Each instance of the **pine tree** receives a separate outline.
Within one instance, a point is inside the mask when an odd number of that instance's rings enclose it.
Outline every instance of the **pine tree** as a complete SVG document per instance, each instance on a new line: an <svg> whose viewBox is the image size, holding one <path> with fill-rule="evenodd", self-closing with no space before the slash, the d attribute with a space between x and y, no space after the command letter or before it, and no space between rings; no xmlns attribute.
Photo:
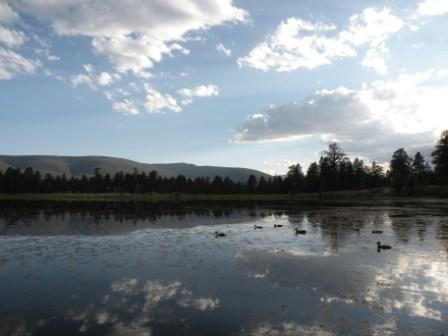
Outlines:
<svg viewBox="0 0 448 336"><path fill-rule="evenodd" d="M433 163L435 166L435 173L438 179L442 183L448 183L448 130L445 130L442 134L439 140L435 150L432 154L433 159Z"/></svg>
<svg viewBox="0 0 448 336"><path fill-rule="evenodd" d="M407 179L411 171L411 160L406 151L402 147L394 152L390 165L391 169L391 179L392 187L397 191L401 191L405 185Z"/></svg>

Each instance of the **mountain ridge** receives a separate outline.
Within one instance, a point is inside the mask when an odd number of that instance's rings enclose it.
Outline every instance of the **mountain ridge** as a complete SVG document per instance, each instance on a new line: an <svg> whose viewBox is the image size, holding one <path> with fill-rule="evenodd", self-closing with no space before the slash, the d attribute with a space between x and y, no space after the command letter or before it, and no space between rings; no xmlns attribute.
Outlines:
<svg viewBox="0 0 448 336"><path fill-rule="evenodd" d="M270 175L257 170L246 168L237 167L205 166L182 162L166 163L144 163L128 159L109 156L97 155L74 156L56 155L0 155L0 171L4 171L9 167L23 169L30 167L38 171L42 174L60 175L64 174L68 177L74 176L77 177L84 175L89 176L93 175L95 169L99 168L101 173L114 175L117 172L131 173L136 169L140 172L147 173L154 170L160 175L166 177L175 177L182 174L188 178L205 177L213 178L214 176L228 177L235 181L246 181L250 175L255 175L258 179L262 176L266 177L270 177Z"/></svg>

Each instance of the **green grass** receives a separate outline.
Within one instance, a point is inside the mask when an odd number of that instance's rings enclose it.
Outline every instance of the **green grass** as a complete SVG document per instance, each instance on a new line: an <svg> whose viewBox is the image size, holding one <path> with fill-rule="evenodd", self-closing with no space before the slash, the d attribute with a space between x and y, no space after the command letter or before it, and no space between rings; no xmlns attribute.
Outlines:
<svg viewBox="0 0 448 336"><path fill-rule="evenodd" d="M205 202L234 203L265 203L311 205L377 205L381 206L394 205L434 205L441 206L448 205L448 199L421 197L409 197L395 196L388 190L362 190L360 191L343 191L319 193L277 194L207 194L155 193L139 194L117 193L101 193L97 194L89 193L64 193L42 194L0 194L0 201L46 201L69 202L137 202L158 203L194 203Z"/></svg>

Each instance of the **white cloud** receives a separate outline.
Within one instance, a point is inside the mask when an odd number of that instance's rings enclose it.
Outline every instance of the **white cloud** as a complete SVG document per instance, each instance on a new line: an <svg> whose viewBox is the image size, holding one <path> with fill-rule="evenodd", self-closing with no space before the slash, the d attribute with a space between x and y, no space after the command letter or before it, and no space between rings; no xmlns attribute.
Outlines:
<svg viewBox="0 0 448 336"><path fill-rule="evenodd" d="M8 23L11 22L16 21L19 17L17 13L12 10L12 9L6 2L2 1L1 3L0 1L0 22Z"/></svg>
<svg viewBox="0 0 448 336"><path fill-rule="evenodd" d="M47 61L52 62L59 61L60 59L59 57L51 53L51 52L48 48L45 48L41 49L37 49L35 50L36 54L40 56L45 57Z"/></svg>
<svg viewBox="0 0 448 336"><path fill-rule="evenodd" d="M2 43L8 46L9 47L16 47L21 45L25 42L26 38L23 32L18 31L0 26L0 43Z"/></svg>
<svg viewBox="0 0 448 336"><path fill-rule="evenodd" d="M87 74L88 72L89 76L91 74L94 72L94 68L93 65L89 64L83 64L83 67Z"/></svg>
<svg viewBox="0 0 448 336"><path fill-rule="evenodd" d="M145 87L146 92L146 96L144 106L145 104L146 110L150 113L158 113L163 111L168 110L176 112L180 112L182 109L178 104L177 100L168 94L163 94L159 92L147 84Z"/></svg>
<svg viewBox="0 0 448 336"><path fill-rule="evenodd" d="M93 90L96 90L96 86L93 80L89 75L83 74L78 74L70 76L69 80L73 87L77 87L84 84L88 86Z"/></svg>
<svg viewBox="0 0 448 336"><path fill-rule="evenodd" d="M305 68L312 69L321 65L331 63L331 58L354 56L354 52L351 47L344 45L336 44L334 40L323 35L318 35L314 33L332 31L336 27L320 24L316 24L296 18L290 18L279 25L274 33L266 38L266 40L257 46L250 52L248 56L238 59L239 66L246 66L265 71L272 70L282 72L295 70L301 68Z"/></svg>
<svg viewBox="0 0 448 336"><path fill-rule="evenodd" d="M423 16L435 16L448 14L448 2L445 0L424 0L419 3L417 10L417 14Z"/></svg>
<svg viewBox="0 0 448 336"><path fill-rule="evenodd" d="M390 10L386 8L380 11L368 7L362 13L352 16L346 29L338 32L335 26L322 23L315 23L296 18L290 18L279 25L275 32L254 48L247 56L238 59L238 65L245 66L265 71L272 70L280 72L291 71L299 69L313 69L323 65L330 64L335 60L357 56L359 47L367 46L371 49L379 47L393 34L401 30L404 25L402 20L391 14Z"/></svg>
<svg viewBox="0 0 448 336"><path fill-rule="evenodd" d="M111 84L116 80L121 78L117 73L112 75L107 72L101 72L98 76L93 65L89 64L84 64L83 67L85 73L70 76L70 82L74 87L78 87L80 85L84 84L89 86L92 90L96 90L98 85L102 87L107 86Z"/></svg>
<svg viewBox="0 0 448 336"><path fill-rule="evenodd" d="M176 50L185 53L189 52L179 44L185 40L185 35L190 32L206 30L214 26L228 23L245 22L248 18L248 12L234 6L232 0L185 0L181 2L176 0L156 1L129 0L125 1L76 0L43 1L39 0L22 0L12 3L17 10L50 22L55 32L60 35L81 35L91 37L94 50L101 55L107 56L120 72L132 71L136 73L142 70L153 67L155 62L160 62L164 55L170 55Z"/></svg>
<svg viewBox="0 0 448 336"><path fill-rule="evenodd" d="M185 88L178 91L179 95L181 95L183 99L182 100L182 104L184 105L192 103L194 97L205 97L218 96L219 94L219 88L215 85L201 85L191 89Z"/></svg>
<svg viewBox="0 0 448 336"><path fill-rule="evenodd" d="M135 115L139 114L139 110L135 103L129 100L130 99L125 99L122 101L113 103L113 109L119 112L129 115Z"/></svg>
<svg viewBox="0 0 448 336"><path fill-rule="evenodd" d="M226 48L221 42L220 44L216 45L216 50L220 53L225 56L231 56L232 52L231 49Z"/></svg>
<svg viewBox="0 0 448 336"><path fill-rule="evenodd" d="M184 53L188 53L187 50L176 43L169 45L164 42L156 38L146 36L136 37L119 35L112 37L102 37L94 38L92 44L96 52L102 55L106 55L109 59L116 67L118 72L123 72L131 71L137 74L145 69L152 68L155 62L160 62L164 55L172 56L172 52L178 50Z"/></svg>
<svg viewBox="0 0 448 336"><path fill-rule="evenodd" d="M10 79L18 75L23 74L31 74L35 72L38 67L40 67L40 62L35 60L29 59L11 50L0 48L0 80L5 80Z"/></svg>
<svg viewBox="0 0 448 336"><path fill-rule="evenodd" d="M445 110L448 94L448 76L441 71L427 71L429 72L400 76L396 80L376 81L357 90L341 89L318 91L301 103L294 103L270 109L256 117L250 116L237 132L233 141L240 142L275 141L285 139L295 139L308 136L317 136L326 141L340 141L345 149L351 153L380 161L389 159L390 155L396 148L401 147L425 149L433 146L436 139L448 123L448 116Z"/></svg>
<svg viewBox="0 0 448 336"><path fill-rule="evenodd" d="M378 48L372 48L367 51L361 63L364 67L384 76L388 74L388 66L385 59L388 56L389 52L387 48L383 46Z"/></svg>
<svg viewBox="0 0 448 336"><path fill-rule="evenodd" d="M364 45L366 44L374 46L378 46L388 39L389 39L390 35L399 32L404 26L404 22L399 18L391 14L391 10L385 7L382 11L378 11L372 8L367 8L362 13L354 15L350 18L350 23L347 29L339 33L339 39L344 42L358 46Z"/></svg>
<svg viewBox="0 0 448 336"><path fill-rule="evenodd" d="M107 86L111 84L114 80L113 76L106 72L102 72L98 77L97 80L99 85L102 86Z"/></svg>

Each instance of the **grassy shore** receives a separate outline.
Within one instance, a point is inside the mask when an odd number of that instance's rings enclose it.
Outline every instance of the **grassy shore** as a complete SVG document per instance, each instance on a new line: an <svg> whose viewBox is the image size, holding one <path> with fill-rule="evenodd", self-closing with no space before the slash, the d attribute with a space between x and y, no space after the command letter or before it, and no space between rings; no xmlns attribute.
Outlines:
<svg viewBox="0 0 448 336"><path fill-rule="evenodd" d="M209 202L232 203L265 203L288 204L319 205L421 205L439 205L448 206L448 199L421 197L402 197L391 194L389 190L362 190L360 191L345 191L318 193L280 194L193 194L171 193L154 193L140 194L118 193L102 193L98 194L88 193L83 194L79 193L26 194L0 194L0 201L40 201L73 202L136 202L159 203L186 203Z"/></svg>

